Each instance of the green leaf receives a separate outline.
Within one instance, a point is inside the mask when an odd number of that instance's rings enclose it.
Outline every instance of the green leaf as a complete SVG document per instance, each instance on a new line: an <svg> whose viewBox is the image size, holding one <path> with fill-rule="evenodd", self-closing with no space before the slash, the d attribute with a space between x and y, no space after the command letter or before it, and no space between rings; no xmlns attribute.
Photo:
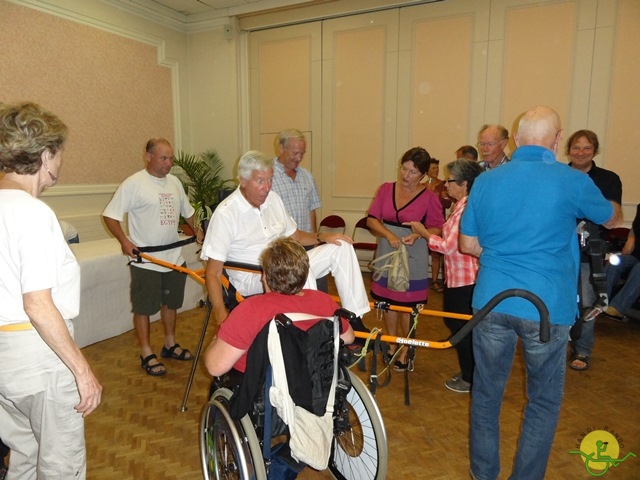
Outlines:
<svg viewBox="0 0 640 480"><path fill-rule="evenodd" d="M221 175L224 165L216 150L207 150L196 155L179 151L174 159L174 165L180 167L184 173L179 176L192 205L196 208L196 221L198 225L203 220L208 220L211 216L212 212L210 207L216 205L221 191L232 186L234 181L227 179L223 179Z"/></svg>

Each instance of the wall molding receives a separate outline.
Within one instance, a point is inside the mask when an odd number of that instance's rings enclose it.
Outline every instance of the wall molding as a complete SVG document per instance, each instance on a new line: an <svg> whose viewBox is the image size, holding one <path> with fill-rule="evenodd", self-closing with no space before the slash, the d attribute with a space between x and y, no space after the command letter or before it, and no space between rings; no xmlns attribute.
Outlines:
<svg viewBox="0 0 640 480"><path fill-rule="evenodd" d="M41 197L45 198L58 197L81 196L90 195L113 194L119 185L120 184L109 183L111 184L83 184L59 185L49 188L42 193Z"/></svg>

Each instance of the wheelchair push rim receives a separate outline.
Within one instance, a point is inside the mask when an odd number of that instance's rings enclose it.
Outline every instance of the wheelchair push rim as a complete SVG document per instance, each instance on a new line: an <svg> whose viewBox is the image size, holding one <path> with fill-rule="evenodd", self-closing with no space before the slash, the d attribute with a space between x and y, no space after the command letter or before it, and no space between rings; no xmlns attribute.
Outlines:
<svg viewBox="0 0 640 480"><path fill-rule="evenodd" d="M261 449L250 420L247 416L240 421L234 421L229 414L229 400L233 392L225 388L216 390L210 401L203 407L201 416L200 447L202 469L205 480L225 480L230 479L247 480L251 479L266 480L266 475L264 465L261 461ZM257 458L258 462L253 461Z"/></svg>

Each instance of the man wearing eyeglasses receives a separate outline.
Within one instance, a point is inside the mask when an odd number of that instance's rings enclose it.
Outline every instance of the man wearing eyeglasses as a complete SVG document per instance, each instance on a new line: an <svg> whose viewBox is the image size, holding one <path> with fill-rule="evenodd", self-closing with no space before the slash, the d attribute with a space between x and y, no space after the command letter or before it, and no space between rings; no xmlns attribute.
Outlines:
<svg viewBox="0 0 640 480"><path fill-rule="evenodd" d="M490 170L506 163L509 159L504 152L508 142L509 134L507 129L501 125L494 125L484 124L478 134L478 141L477 145L482 157L480 164L485 170Z"/></svg>

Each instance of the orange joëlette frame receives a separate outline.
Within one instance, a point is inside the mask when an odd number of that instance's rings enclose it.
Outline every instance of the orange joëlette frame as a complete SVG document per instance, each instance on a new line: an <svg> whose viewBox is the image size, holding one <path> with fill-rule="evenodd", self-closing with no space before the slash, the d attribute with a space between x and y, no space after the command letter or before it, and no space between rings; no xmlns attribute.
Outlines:
<svg viewBox="0 0 640 480"><path fill-rule="evenodd" d="M453 345L448 341L436 341L424 340L386 335L382 335L379 340L389 343L395 343L403 345L442 349L450 348ZM205 269L193 270L161 260L139 251L138 256L143 259L151 262L186 274L198 282L204 285L205 281ZM469 320L473 316L463 314L423 309L417 312L422 315L451 318L463 320ZM375 309L379 309L389 310L407 313L412 313L413 309L407 307L392 305L376 302L370 302L370 306ZM259 272L258 267L230 263L224 265L224 268L255 273ZM356 337L366 339L372 337L372 334L368 332L354 331ZM229 288L229 282L227 278L222 275L221 282L225 288ZM238 301L242 301L243 297L238 293L235 294ZM338 304L341 300L336 296L331 296Z"/></svg>

